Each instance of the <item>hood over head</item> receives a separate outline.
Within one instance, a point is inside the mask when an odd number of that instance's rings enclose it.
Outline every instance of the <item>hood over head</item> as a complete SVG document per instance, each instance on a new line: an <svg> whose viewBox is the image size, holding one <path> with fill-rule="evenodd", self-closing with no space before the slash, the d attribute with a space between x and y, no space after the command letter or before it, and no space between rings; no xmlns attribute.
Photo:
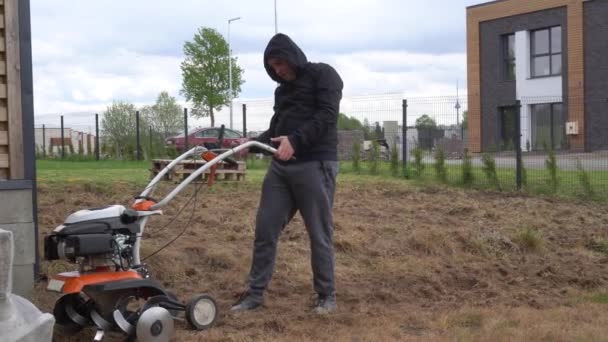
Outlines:
<svg viewBox="0 0 608 342"><path fill-rule="evenodd" d="M281 33L279 33L272 37L267 46L264 53L264 67L271 78L275 81L281 83L286 82L279 77L268 63L269 58L278 58L286 61L295 68L296 75L308 62L305 54L290 37Z"/></svg>

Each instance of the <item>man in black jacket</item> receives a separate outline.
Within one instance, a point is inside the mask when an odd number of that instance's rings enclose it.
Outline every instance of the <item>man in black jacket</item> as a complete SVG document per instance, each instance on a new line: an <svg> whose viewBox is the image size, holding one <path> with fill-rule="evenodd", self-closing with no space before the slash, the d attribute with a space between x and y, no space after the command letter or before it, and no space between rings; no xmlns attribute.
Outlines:
<svg viewBox="0 0 608 342"><path fill-rule="evenodd" d="M275 144L277 151L265 177L257 217L252 265L249 276L249 289L232 309L234 311L255 309L262 304L264 292L270 282L274 266L279 235L299 209L310 238L311 258L314 288L318 295L315 311L319 313L327 313L336 309L334 270L333 227L332 211L336 176L338 171L337 150L337 122L343 84L337 72L328 64L308 62L304 52L285 34L277 34L270 41L264 53L264 65L270 77L280 84L275 91L274 115L271 120L269 129L257 139L262 142Z"/></svg>

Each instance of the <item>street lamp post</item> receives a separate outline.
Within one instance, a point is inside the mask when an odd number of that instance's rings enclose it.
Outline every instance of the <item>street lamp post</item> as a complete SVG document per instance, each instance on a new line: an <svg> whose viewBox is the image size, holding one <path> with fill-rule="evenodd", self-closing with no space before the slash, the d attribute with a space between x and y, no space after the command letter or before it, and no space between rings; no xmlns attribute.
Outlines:
<svg viewBox="0 0 608 342"><path fill-rule="evenodd" d="M232 55L231 51L230 34L230 24L234 21L239 20L242 18L240 17L236 17L228 20L228 37L229 59L229 85L230 91L229 89L230 105L230 129L233 129L233 95L232 74Z"/></svg>
<svg viewBox="0 0 608 342"><path fill-rule="evenodd" d="M278 32L277 15L277 2L278 1L274 0L274 18L275 30L275 34L279 33Z"/></svg>

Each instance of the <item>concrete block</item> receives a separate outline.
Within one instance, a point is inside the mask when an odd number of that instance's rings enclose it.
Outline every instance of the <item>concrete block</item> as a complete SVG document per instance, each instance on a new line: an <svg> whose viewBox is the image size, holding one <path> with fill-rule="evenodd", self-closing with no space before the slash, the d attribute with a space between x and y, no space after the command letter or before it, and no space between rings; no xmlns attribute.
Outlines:
<svg viewBox="0 0 608 342"><path fill-rule="evenodd" d="M14 265L34 264L35 260L35 248L36 238L34 230L34 223L18 223L16 224L0 224L0 228L9 231L13 232L14 250Z"/></svg>
<svg viewBox="0 0 608 342"><path fill-rule="evenodd" d="M23 296L28 296L33 288L34 284L34 268L33 264L20 265L14 264L13 267L13 275L12 277L13 281L12 292L18 295Z"/></svg>
<svg viewBox="0 0 608 342"><path fill-rule="evenodd" d="M0 191L0 224L24 223L33 222L32 192L29 188L28 190L14 190Z"/></svg>

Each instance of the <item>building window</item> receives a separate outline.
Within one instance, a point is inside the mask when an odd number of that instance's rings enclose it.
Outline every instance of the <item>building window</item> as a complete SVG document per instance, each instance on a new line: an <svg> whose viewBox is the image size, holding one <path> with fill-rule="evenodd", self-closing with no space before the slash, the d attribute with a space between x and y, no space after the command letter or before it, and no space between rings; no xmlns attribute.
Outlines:
<svg viewBox="0 0 608 342"><path fill-rule="evenodd" d="M565 128L565 117L563 111L563 107L562 103L555 103L553 104L539 104L531 106L532 132L532 149L541 151L550 148L554 150L566 149Z"/></svg>
<svg viewBox="0 0 608 342"><path fill-rule="evenodd" d="M503 76L504 80L510 81L514 81L516 79L515 70L515 34L502 35L503 60L504 62L503 72Z"/></svg>
<svg viewBox="0 0 608 342"><path fill-rule="evenodd" d="M507 151L509 150L513 150L516 142L517 137L516 128L516 124L517 108L512 106L507 107L502 107L500 111L500 140L501 138L499 149Z"/></svg>
<svg viewBox="0 0 608 342"><path fill-rule="evenodd" d="M532 77L539 77L561 75L562 71L562 31L560 26L555 26L555 27L539 30L531 31L531 73Z"/></svg>

